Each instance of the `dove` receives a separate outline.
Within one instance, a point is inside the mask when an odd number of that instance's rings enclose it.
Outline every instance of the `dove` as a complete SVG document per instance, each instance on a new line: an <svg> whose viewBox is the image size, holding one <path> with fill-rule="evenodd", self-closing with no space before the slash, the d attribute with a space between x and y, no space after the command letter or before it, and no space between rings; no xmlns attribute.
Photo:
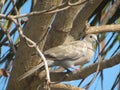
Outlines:
<svg viewBox="0 0 120 90"><path fill-rule="evenodd" d="M79 40L70 42L69 43L60 45L49 49L45 51L44 52L44 56L45 56L49 67L56 66L60 66L66 69L71 68L75 69L75 70L79 69L74 66L81 65L83 65L89 62L94 54L94 51L93 44L96 43L97 39L97 36L94 34L88 34L83 40ZM44 63L41 63L39 64L28 71L19 77L19 80L21 80L27 77L32 74L39 69L44 66Z"/></svg>

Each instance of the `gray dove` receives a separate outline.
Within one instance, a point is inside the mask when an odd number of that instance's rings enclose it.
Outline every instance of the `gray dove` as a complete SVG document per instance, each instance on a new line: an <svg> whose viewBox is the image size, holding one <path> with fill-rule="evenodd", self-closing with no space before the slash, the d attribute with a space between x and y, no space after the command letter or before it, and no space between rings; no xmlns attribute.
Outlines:
<svg viewBox="0 0 120 90"><path fill-rule="evenodd" d="M80 40L70 42L66 44L60 45L56 47L51 48L45 51L44 54L45 56L49 67L56 66L60 66L66 69L70 68L77 69L75 66L79 65L83 65L89 62L91 59L94 53L94 50L93 45L97 40L97 36L93 34L88 34L84 39L80 41ZM19 80L21 80L27 77L33 73L37 70L44 66L44 63L41 63L39 64L31 69L31 70L28 71L24 74L19 77Z"/></svg>

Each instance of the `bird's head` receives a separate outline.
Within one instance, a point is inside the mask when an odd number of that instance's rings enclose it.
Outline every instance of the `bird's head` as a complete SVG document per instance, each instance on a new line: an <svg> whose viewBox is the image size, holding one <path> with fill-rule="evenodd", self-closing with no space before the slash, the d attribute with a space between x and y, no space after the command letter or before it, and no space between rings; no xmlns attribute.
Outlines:
<svg viewBox="0 0 120 90"><path fill-rule="evenodd" d="M91 43L94 43L98 41L97 38L98 37L94 34L89 34L83 39Z"/></svg>

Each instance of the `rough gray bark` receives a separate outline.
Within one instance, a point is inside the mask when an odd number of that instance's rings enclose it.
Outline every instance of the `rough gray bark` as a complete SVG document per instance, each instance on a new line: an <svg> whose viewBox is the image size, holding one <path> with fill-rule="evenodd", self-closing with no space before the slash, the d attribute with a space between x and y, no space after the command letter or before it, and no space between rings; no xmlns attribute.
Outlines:
<svg viewBox="0 0 120 90"><path fill-rule="evenodd" d="M45 44L45 49L47 49L51 47L56 46L63 43L66 43L72 40L80 38L79 37L80 31L84 29L82 28L85 27L85 22L89 17L102 0L93 0L93 3L88 2L85 4L79 6L75 6L63 11L57 13L56 18L55 16L55 21L53 22L51 30L48 36L47 40ZM38 75L34 75L22 81L17 81L17 78L32 67L39 63L41 61L36 55L32 56L33 53L35 53L35 50L27 47L23 39L21 39L20 45L19 45L16 58L14 63L13 68L7 90L36 90L37 86L42 83L44 83L36 76ZM37 42L42 39L44 35L48 29L55 14L40 14L42 15L34 16L30 17L29 20L24 29L24 34L34 41ZM51 6L60 4L61 0L35 0L33 11L41 11L50 8ZM43 49L45 40L42 40L44 41L40 43L40 47L41 51ZM78 18L78 22L76 21ZM85 13L88 12L89 10L89 13ZM40 89L43 90L43 88ZM65 90L67 89L62 89ZM82 18L81 20L81 16ZM73 24L74 22L74 26ZM72 38L71 36L72 34Z"/></svg>
<svg viewBox="0 0 120 90"><path fill-rule="evenodd" d="M57 13L54 21L52 24L52 27L49 34L48 35L47 40L45 45L45 49L49 49L48 48L56 46L64 43L65 41L68 42L73 39L69 38L69 39L67 38L69 34L73 24L73 22L75 18L78 13L82 8L84 5L85 4L81 5L75 6L63 11ZM78 0L74 0L72 1L76 1Z"/></svg>
<svg viewBox="0 0 120 90"><path fill-rule="evenodd" d="M33 53L35 53L35 50L31 48L28 48L23 39L21 39L20 45L19 45L16 58L14 62L13 68L9 82L7 90L36 90L36 87L34 86L37 86L39 82L37 78L36 80L38 81L30 80L31 79L27 80L27 79L21 82L20 82L16 79L27 70L34 66L35 65L39 62L39 58L36 56L32 56ZM26 25L24 29L24 34L34 41L37 42L43 37L47 30L50 25L53 18L54 14L48 14L44 15L42 14L38 16L33 16L29 18L29 22ZM49 8L54 5L56 6L60 4L61 0L36 0L36 3L34 5L33 11L40 11L45 10ZM40 45L41 46L41 50L42 50L43 44L42 42Z"/></svg>
<svg viewBox="0 0 120 90"><path fill-rule="evenodd" d="M85 23L94 11L100 4L103 0L90 0L91 2L86 3L79 13L78 14L73 23L73 26L70 33L71 36L70 37L72 36L74 39L79 39L79 36L83 34L84 34L86 25L86 23Z"/></svg>
<svg viewBox="0 0 120 90"><path fill-rule="evenodd" d="M86 26L85 23L94 11L99 5L103 0L92 0L92 2L90 1L84 4L79 6L75 6L67 10L57 13L55 20L52 25L52 27L51 31L48 36L45 46L45 49L47 49L51 47L56 46L65 42L66 43L70 41L75 39L79 39L80 35L84 33L84 30Z"/></svg>

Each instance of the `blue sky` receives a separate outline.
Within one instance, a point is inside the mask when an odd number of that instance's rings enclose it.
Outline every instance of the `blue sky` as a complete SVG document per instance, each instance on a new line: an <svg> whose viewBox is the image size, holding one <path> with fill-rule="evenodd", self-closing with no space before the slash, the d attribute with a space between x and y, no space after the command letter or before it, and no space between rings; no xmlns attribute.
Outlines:
<svg viewBox="0 0 120 90"><path fill-rule="evenodd" d="M120 65L117 65L108 69L106 69L103 71L104 75L104 90L110 90L111 87L109 86L113 86L112 85L115 80L114 76L115 78L118 74L120 70ZM20 12L23 14L24 13L28 13L30 9L31 4L31 0L28 0L21 10ZM95 81L95 82L89 90L101 90L100 81L99 79L101 78L97 78ZM9 78L2 77L0 79L0 90L5 90L7 84L4 83L7 83L8 79ZM106 56L105 59L109 59L110 58L112 53L116 48L119 44L119 43L118 41L115 45ZM78 85L80 81L78 80L74 81L66 82L64 83L70 84L76 86ZM82 88L85 84L86 82L87 84L89 80L93 78L91 77L94 75L89 75L91 76L88 76L86 80L85 79L84 84L81 85ZM2 47L2 54L3 54L10 48L5 47ZM107 42L109 38L112 34L113 33L108 33L108 34L105 40ZM5 64L4 62L4 64L0 64L0 68L3 68ZM93 63L92 59L91 62L88 64L86 65L92 64ZM18 34L16 34L15 38L17 38ZM93 88L97 87L96 88L96 89ZM118 88L114 89L117 90L117 89ZM112 43L112 40L111 41Z"/></svg>

